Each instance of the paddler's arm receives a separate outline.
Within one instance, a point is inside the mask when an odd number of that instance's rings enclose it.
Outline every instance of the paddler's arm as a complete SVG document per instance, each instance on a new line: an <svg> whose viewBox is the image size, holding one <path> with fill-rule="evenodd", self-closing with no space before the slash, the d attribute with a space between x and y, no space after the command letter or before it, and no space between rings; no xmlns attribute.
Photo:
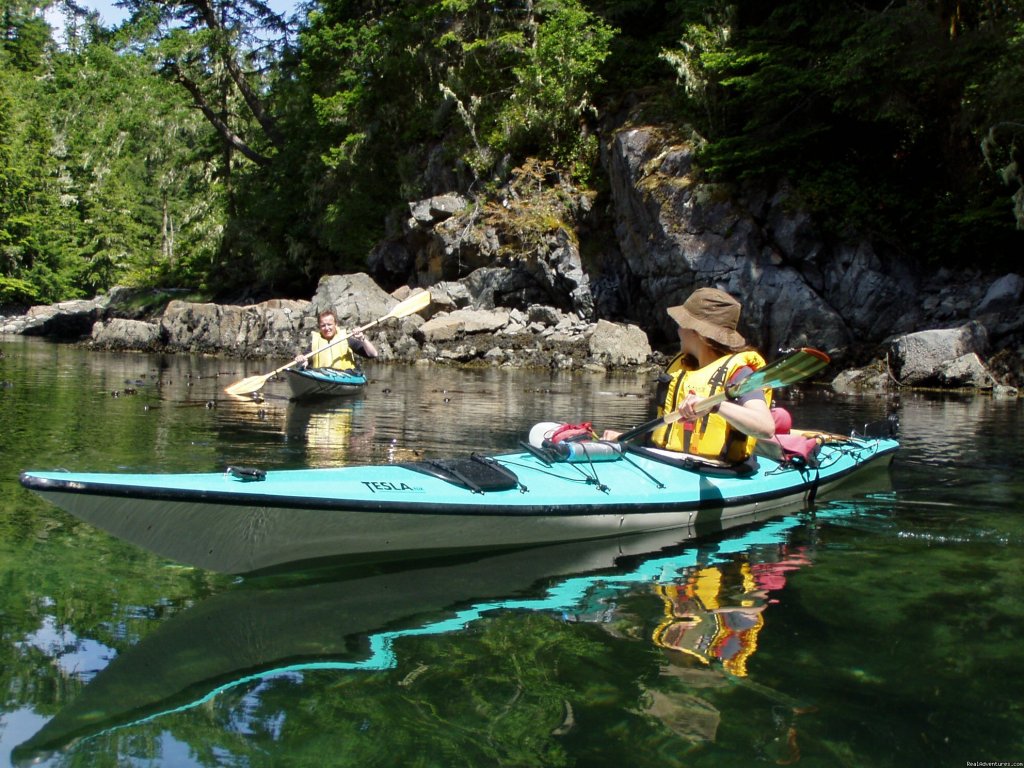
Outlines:
<svg viewBox="0 0 1024 768"><path fill-rule="evenodd" d="M349 342L351 347L365 356L369 358L374 358L378 356L378 350L363 333L356 333L350 337Z"/></svg>
<svg viewBox="0 0 1024 768"><path fill-rule="evenodd" d="M758 390L745 395L736 400L728 400L720 403L713 411L721 416L734 428L745 434L758 439L771 439L775 433L775 423L762 391ZM702 400L691 391L678 407L682 422L693 422L704 415L705 411L695 412L693 406ZM623 432L612 430L605 430L602 435L602 440L617 440ZM732 382L738 382L752 373L752 369L745 367L732 378Z"/></svg>
<svg viewBox="0 0 1024 768"><path fill-rule="evenodd" d="M727 400L719 404L715 412L729 423L732 427L745 434L758 439L771 439L775 433L775 423L768 406L762 394L756 393L750 397L735 401ZM693 406L701 400L695 394L689 394L678 409L683 421L695 421L704 414L694 412Z"/></svg>
<svg viewBox="0 0 1024 768"><path fill-rule="evenodd" d="M744 402L734 401L726 401L720 404L716 412L721 416L734 428L745 434L758 439L771 439L775 433L775 424L766 401L761 397ZM681 421L695 421L703 415L694 413L692 406L700 400L694 395L689 395L680 406ZM615 430L604 430L600 439L607 441L616 441L623 432Z"/></svg>
<svg viewBox="0 0 1024 768"><path fill-rule="evenodd" d="M762 390L754 390L734 400L727 400L719 404L713 411L723 418L735 429L757 439L771 439L775 433L775 423ZM703 412L697 413L693 406L699 401L692 391L684 400L678 409L684 422L693 421L702 416ZM750 366L743 366L730 377L729 386L733 386L749 376L754 372Z"/></svg>

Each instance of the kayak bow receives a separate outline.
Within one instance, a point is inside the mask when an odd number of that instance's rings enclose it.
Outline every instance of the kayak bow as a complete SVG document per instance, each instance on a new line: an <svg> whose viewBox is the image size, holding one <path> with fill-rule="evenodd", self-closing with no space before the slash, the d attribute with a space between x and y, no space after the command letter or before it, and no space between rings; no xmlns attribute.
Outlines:
<svg viewBox="0 0 1024 768"><path fill-rule="evenodd" d="M368 381L362 371L354 370L345 371L328 368L293 369L285 373L291 393L291 400L309 400L357 394L363 390Z"/></svg>

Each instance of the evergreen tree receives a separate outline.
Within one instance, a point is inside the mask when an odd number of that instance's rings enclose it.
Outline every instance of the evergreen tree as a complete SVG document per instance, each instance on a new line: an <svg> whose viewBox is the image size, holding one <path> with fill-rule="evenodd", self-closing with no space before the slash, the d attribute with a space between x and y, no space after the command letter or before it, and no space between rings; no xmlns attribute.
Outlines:
<svg viewBox="0 0 1024 768"><path fill-rule="evenodd" d="M118 29L107 29L69 0L57 0L68 21L62 46L52 43L41 0L7 0L0 15L0 302L45 301L105 290L115 283L184 285L224 296L307 295L322 273L363 269L368 251L403 217L407 201L450 190L484 196L529 157L552 163L585 185L597 172L597 132L602 119L639 94L653 120L673 119L704 137L699 166L707 177L744 188L788 183L794 203L813 212L826 235L872 239L921 258L959 260L982 252L991 264L1014 267L1024 223L1024 181L1019 169L1024 120L1024 0L838 3L695 0L326 0L313 7L301 30L258 0L126 0L132 18Z"/></svg>
<svg viewBox="0 0 1024 768"><path fill-rule="evenodd" d="M796 187L797 203L817 213L826 230L841 236L870 237L922 258L958 260L977 251L1005 255L1014 222L1006 213L994 175L984 168L979 131L967 118L974 81L1002 59L1008 71L1020 71L1001 58L1009 43L1008 31L1021 20L1021 4L954 3L931 6L915 2L851 5L793 0L776 4L680 2L684 20L679 44L664 55L675 67L687 95L687 115L708 140L701 160L711 176L749 183L788 180Z"/></svg>

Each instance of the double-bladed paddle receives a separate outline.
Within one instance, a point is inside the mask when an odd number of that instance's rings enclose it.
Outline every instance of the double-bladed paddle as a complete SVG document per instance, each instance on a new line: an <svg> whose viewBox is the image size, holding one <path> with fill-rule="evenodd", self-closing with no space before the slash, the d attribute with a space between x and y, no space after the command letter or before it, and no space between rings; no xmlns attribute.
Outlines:
<svg viewBox="0 0 1024 768"><path fill-rule="evenodd" d="M734 399L762 388L775 388L787 386L803 380L824 368L830 361L830 357L824 352L811 348L802 348L779 360L765 366L733 385L727 385L723 391L701 400L695 404L694 409L696 413L705 413L727 399ZM667 425L679 420L682 414L676 409L621 434L618 438L619 443L627 442L651 431L663 425Z"/></svg>
<svg viewBox="0 0 1024 768"><path fill-rule="evenodd" d="M397 304L385 315L367 324L352 330L335 339L315 352L321 352L349 338L389 319L406 317L428 307L432 298L427 290L412 295ZM272 376L296 365L297 361L293 361L265 374L248 377L225 388L226 393L232 395L244 395L259 391ZM312 355L314 351L310 351L307 356Z"/></svg>

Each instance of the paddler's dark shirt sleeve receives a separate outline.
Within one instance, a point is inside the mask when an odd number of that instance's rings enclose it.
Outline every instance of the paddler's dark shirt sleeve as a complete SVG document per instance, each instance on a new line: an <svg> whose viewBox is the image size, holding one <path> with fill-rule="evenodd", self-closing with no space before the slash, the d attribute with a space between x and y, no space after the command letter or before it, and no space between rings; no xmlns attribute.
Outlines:
<svg viewBox="0 0 1024 768"><path fill-rule="evenodd" d="M760 388L739 397L734 402L741 404L758 400L762 402L766 402L763 389ZM734 385L739 382L748 377L755 371L749 366L743 366L735 372L729 381L729 385Z"/></svg>

